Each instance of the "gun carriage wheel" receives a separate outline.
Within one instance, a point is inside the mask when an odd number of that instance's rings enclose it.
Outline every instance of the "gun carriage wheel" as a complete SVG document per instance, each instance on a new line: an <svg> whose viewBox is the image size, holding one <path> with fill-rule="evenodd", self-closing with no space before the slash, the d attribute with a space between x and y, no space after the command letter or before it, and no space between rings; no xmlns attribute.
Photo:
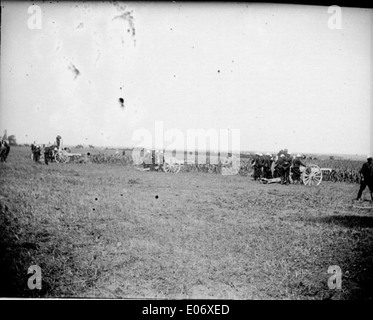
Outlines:
<svg viewBox="0 0 373 320"><path fill-rule="evenodd" d="M68 162L69 158L67 155L63 154L64 153L60 151L55 154L55 159L57 163L64 163Z"/></svg>
<svg viewBox="0 0 373 320"><path fill-rule="evenodd" d="M322 180L322 171L319 166L312 164L308 165L303 170L302 175L301 177L304 184L304 185L309 186L316 185L316 186L320 185L320 184Z"/></svg>
<svg viewBox="0 0 373 320"><path fill-rule="evenodd" d="M181 168L181 165L176 158L169 158L164 160L163 168L164 172L169 173L175 173L175 174L179 172Z"/></svg>

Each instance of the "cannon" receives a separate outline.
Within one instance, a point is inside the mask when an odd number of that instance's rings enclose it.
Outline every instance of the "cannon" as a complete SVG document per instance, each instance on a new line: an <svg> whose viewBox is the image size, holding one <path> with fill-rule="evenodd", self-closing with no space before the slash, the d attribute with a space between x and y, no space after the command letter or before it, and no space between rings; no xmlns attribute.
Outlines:
<svg viewBox="0 0 373 320"><path fill-rule="evenodd" d="M64 163L67 162L68 159L66 155L64 155L63 151L57 148L57 146L53 145L52 146L46 147L44 149L44 161L48 166L48 162Z"/></svg>
<svg viewBox="0 0 373 320"><path fill-rule="evenodd" d="M63 150L59 149L55 145L44 147L43 149L41 145L36 145L32 144L31 147L31 151L30 158L35 161L38 162L45 162L46 165L50 162L62 163L66 163L70 161L70 157L75 156L81 156L81 154L73 153L68 152L67 150Z"/></svg>
<svg viewBox="0 0 373 320"><path fill-rule="evenodd" d="M321 168L318 166L314 164L308 164L306 167L302 166L300 167L301 177L300 175L300 180L304 185L309 186L314 186L312 185L319 186L322 181L323 174L323 170L327 172L328 168ZM281 183L281 178L277 177L272 179L261 178L261 182L265 184L277 183ZM292 182L292 178L290 174L290 179Z"/></svg>
<svg viewBox="0 0 373 320"><path fill-rule="evenodd" d="M143 150L143 155L139 154L132 154L132 158L134 165L142 165L143 169L135 168L141 171L159 171L161 170L167 173L175 173L173 174L179 173L183 162L179 160L175 157L170 157L164 156L163 151L149 150Z"/></svg>

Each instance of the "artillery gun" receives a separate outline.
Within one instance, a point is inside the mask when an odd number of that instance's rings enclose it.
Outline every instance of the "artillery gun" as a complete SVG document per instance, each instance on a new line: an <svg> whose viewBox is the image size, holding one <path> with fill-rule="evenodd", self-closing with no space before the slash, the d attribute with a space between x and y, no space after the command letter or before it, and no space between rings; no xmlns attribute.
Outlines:
<svg viewBox="0 0 373 320"><path fill-rule="evenodd" d="M72 153L66 150L58 149L55 145L44 147L44 148L40 145L33 145L34 148L31 153L30 158L33 160L41 162L45 162L47 164L50 162L63 163L67 163L70 161L71 157L79 157L82 155L78 153ZM38 155L36 160L35 158L35 153L39 153L39 157Z"/></svg>
<svg viewBox="0 0 373 320"><path fill-rule="evenodd" d="M323 170L326 171L331 170L328 168L321 168L318 166L314 164L307 164L307 166L300 166L300 171L301 173L300 180L304 185L309 186L317 186L321 184L323 175ZM279 183L281 182L281 178L277 177L278 178L269 179L263 178L262 177L261 182L270 184L273 183ZM290 174L290 179L292 183L293 179L292 178Z"/></svg>
<svg viewBox="0 0 373 320"><path fill-rule="evenodd" d="M162 170L167 173L173 173L175 174L179 172L183 163L175 157L170 157L164 156L163 151L149 150L143 150L143 155L141 155L141 152L132 154L133 165L142 165L143 169L135 168L141 171L148 171L153 170L157 171Z"/></svg>

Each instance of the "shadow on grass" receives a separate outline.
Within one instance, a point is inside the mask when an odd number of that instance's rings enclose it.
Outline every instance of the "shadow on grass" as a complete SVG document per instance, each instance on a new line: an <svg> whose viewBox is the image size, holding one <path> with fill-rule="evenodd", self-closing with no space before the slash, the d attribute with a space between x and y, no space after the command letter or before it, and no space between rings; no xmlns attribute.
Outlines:
<svg viewBox="0 0 373 320"><path fill-rule="evenodd" d="M27 274L29 266L33 265L32 260L29 253L37 249L37 245L33 243L20 242L17 233L17 219L8 208L7 206L0 203L0 273L2 277L0 288L0 297L41 297L49 288L45 288L41 290L30 290L28 287L28 280L33 274Z"/></svg>
<svg viewBox="0 0 373 320"><path fill-rule="evenodd" d="M316 217L309 220L315 223L323 223L347 228L351 232L344 233L343 237L348 237L354 245L351 247L351 251L347 252L345 258L345 264L342 271L342 278L345 284L348 284L349 291L345 298L349 300L373 300L373 251L371 250L373 243L371 232L368 228L373 228L373 216L362 216L342 215L340 216Z"/></svg>
<svg viewBox="0 0 373 320"><path fill-rule="evenodd" d="M24 213L17 209L10 210L7 205L0 201L0 274L2 278L0 285L0 297L18 298L67 297L80 297L84 292L92 287L101 274L101 267L90 261L91 255L77 254L72 250L68 250L74 240L73 234L69 233L66 237L59 235L57 231L50 233L43 231L42 227L35 224L27 224L24 220ZM28 274L29 267L35 265L40 266L42 273L42 289L29 288L28 281L33 274Z"/></svg>
<svg viewBox="0 0 373 320"><path fill-rule="evenodd" d="M372 216L354 216L348 215L338 216L334 216L320 217L310 218L310 222L323 223L335 224L337 225L348 228L373 228L373 213Z"/></svg>

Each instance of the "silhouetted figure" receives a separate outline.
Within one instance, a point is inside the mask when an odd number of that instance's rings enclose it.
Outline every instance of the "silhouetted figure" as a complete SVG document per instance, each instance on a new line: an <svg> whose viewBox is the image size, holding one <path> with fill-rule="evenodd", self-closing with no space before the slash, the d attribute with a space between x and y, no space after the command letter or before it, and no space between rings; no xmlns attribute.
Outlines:
<svg viewBox="0 0 373 320"><path fill-rule="evenodd" d="M0 142L0 161L2 162L6 162L7 157L10 151L10 148L9 141L5 139L2 139Z"/></svg>
<svg viewBox="0 0 373 320"><path fill-rule="evenodd" d="M363 192L368 185L368 187L370 191L371 199L373 202L373 171L372 156L368 156L367 158L367 162L363 164L363 165L359 173L361 177L360 188L358 192L357 199L355 200L360 200Z"/></svg>
<svg viewBox="0 0 373 320"><path fill-rule="evenodd" d="M306 167L306 166L301 159L301 155L299 154L297 154L297 155L293 161L292 172L292 179L294 182L296 181L300 182L301 175L300 166L302 166Z"/></svg>

